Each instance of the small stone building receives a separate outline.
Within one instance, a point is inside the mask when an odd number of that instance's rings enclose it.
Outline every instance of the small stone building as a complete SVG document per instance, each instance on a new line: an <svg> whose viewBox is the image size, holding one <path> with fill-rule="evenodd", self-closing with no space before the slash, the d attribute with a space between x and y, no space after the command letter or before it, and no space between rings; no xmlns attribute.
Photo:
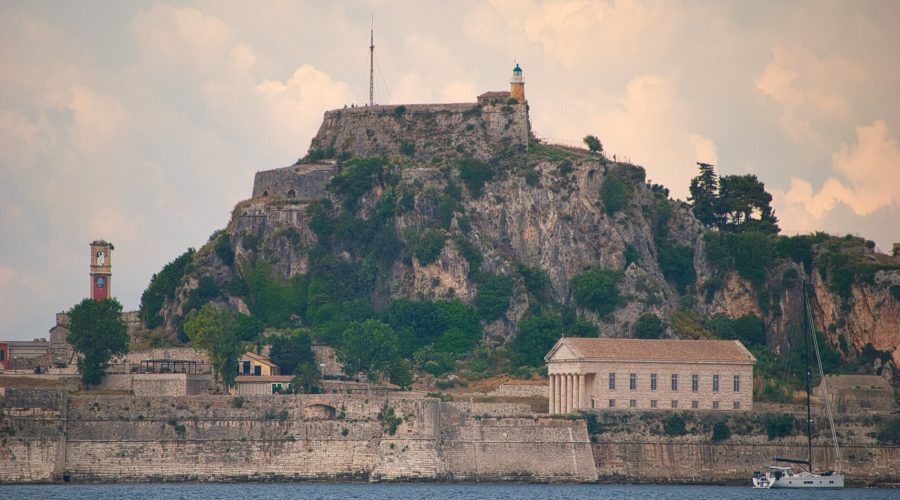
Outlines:
<svg viewBox="0 0 900 500"><path fill-rule="evenodd" d="M840 413L891 412L894 408L894 391L890 384L880 376L872 375L826 375L825 380L827 384L829 398L835 410ZM824 398L825 394L823 385L821 382L813 391L813 395L818 398Z"/></svg>
<svg viewBox="0 0 900 500"><path fill-rule="evenodd" d="M566 414L582 409L637 410L752 410L753 369L756 359L739 341L709 340L663 340L584 338L564 338L557 342L545 358L549 377L549 410L551 414Z"/></svg>
<svg viewBox="0 0 900 500"><path fill-rule="evenodd" d="M280 374L279 367L267 357L262 355L258 355L252 352L247 352L239 358L238 371L239 375L250 376L272 376Z"/></svg>
<svg viewBox="0 0 900 500"><path fill-rule="evenodd" d="M292 377L288 375L254 376L242 376L236 376L232 394L238 395L270 395L278 393L283 390L287 390L291 383Z"/></svg>

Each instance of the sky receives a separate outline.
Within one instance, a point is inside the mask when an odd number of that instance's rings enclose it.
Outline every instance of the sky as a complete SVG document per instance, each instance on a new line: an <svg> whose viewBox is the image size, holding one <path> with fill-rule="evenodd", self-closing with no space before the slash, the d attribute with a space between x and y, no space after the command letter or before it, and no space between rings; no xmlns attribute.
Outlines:
<svg viewBox="0 0 900 500"><path fill-rule="evenodd" d="M374 12L377 103L471 102L482 91L506 89L515 62L523 67L533 129L540 137L577 144L586 133L599 136L607 152L645 167L650 180L668 186L674 197L684 199L698 160L715 164L721 175L755 173L774 196L774 206L784 234L824 231L865 236L887 252L900 238L900 58L900 1L590 1L586 0L404 1L78 1L0 0L0 263L0 339L21 340L47 336L56 312L67 310L89 295L89 242L101 238L114 242L112 292L129 311L135 309L153 273L190 247L201 247L215 230L225 227L234 204L250 196L254 172L289 165L305 154L326 110L367 101L369 31Z"/></svg>

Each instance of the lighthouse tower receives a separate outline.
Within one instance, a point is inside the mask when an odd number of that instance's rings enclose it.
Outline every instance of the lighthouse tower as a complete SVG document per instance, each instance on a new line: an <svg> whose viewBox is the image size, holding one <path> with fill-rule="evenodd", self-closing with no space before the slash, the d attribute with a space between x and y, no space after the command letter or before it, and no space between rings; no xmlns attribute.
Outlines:
<svg viewBox="0 0 900 500"><path fill-rule="evenodd" d="M513 70L510 82L510 97L516 99L521 104L526 102L525 97L524 85L525 83L522 71L518 63Z"/></svg>
<svg viewBox="0 0 900 500"><path fill-rule="evenodd" d="M95 300L103 300L111 298L111 252L114 248L112 244L102 240L96 240L90 243L91 255L90 273L91 281L91 298Z"/></svg>

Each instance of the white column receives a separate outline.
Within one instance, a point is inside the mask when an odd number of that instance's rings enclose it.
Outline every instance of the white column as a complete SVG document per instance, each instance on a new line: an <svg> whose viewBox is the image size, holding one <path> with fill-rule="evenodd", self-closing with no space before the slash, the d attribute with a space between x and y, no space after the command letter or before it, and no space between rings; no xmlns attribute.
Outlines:
<svg viewBox="0 0 900 500"><path fill-rule="evenodd" d="M556 414L562 413L562 408L561 404L562 400L562 380L560 375L556 374L554 377L554 385L555 389L554 394L554 409Z"/></svg>
<svg viewBox="0 0 900 500"><path fill-rule="evenodd" d="M578 400L575 396L578 392L578 388L575 384L576 377L574 373L569 377L572 377L572 383L570 391L572 394L572 405L569 409L569 414L578 409Z"/></svg>
<svg viewBox="0 0 900 500"><path fill-rule="evenodd" d="M551 374L548 377L549 386L548 395L548 413L551 414L555 413L554 410L554 380L555 376Z"/></svg>
<svg viewBox="0 0 900 500"><path fill-rule="evenodd" d="M574 405L573 410L578 411L581 407L581 376L577 374L574 377Z"/></svg>
<svg viewBox="0 0 900 500"><path fill-rule="evenodd" d="M573 377L570 373L566 375L567 381L567 402L566 413L571 413L573 410L574 400L573 396L574 390Z"/></svg>
<svg viewBox="0 0 900 500"><path fill-rule="evenodd" d="M568 375L563 374L562 377L562 412L560 413L567 414L569 411L569 382Z"/></svg>
<svg viewBox="0 0 900 500"><path fill-rule="evenodd" d="M586 408L585 387L585 374L579 374L578 377L579 382L578 385L579 389L578 398L579 404L579 408Z"/></svg>

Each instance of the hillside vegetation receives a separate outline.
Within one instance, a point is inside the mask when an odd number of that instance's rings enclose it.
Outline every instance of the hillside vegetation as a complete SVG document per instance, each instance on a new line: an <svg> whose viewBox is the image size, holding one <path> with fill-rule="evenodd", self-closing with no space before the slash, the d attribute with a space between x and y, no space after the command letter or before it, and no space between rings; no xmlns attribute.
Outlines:
<svg viewBox="0 0 900 500"><path fill-rule="evenodd" d="M280 331L306 335L316 343L333 345L353 376L360 370L373 380L386 379L405 387L420 380L446 387L500 374L530 377L543 375L543 356L560 336L666 337L739 339L758 357L757 397L788 400L800 383L797 361L802 359L802 289L808 285L829 372L875 372L888 360L900 334L900 260L874 252L874 243L853 236L837 237L821 233L782 237L763 182L751 175L718 177L710 165L701 165L688 203L671 199L666 188L648 181L642 167L610 161L601 154L532 141L527 152L508 151L489 160L461 157L411 161L408 155L351 157L337 153L338 173L331 179L326 198L309 201L269 198L240 202L227 229L214 233L203 248L186 252L156 274L141 299L141 314L148 329L157 328L159 342L165 342L167 328L187 342L183 324L209 302L228 312L226 320L240 323L235 337L249 347ZM840 318L863 317L888 327L868 333ZM860 294L882 300L876 308L860 309Z"/></svg>

